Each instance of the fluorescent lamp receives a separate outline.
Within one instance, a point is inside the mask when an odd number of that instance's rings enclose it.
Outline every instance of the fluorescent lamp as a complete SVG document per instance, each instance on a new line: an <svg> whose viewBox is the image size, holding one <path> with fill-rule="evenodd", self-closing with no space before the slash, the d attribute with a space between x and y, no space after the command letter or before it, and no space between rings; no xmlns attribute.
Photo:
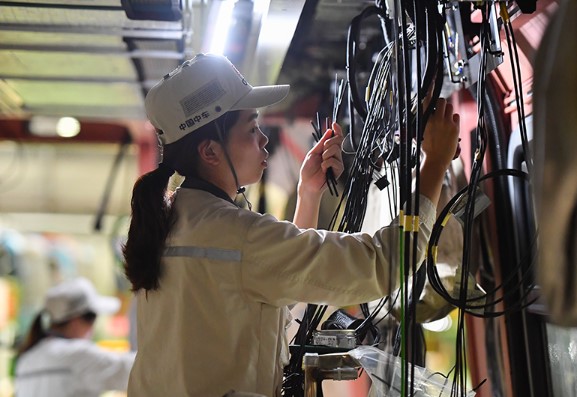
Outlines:
<svg viewBox="0 0 577 397"><path fill-rule="evenodd" d="M219 54L223 54L228 36L229 28L232 23L232 18L235 0L223 0L218 3L218 8L216 20L212 28L212 37L209 48L209 52Z"/></svg>
<svg viewBox="0 0 577 397"><path fill-rule="evenodd" d="M270 0L253 0L253 9L255 14L263 16L267 14L270 6Z"/></svg>
<svg viewBox="0 0 577 397"><path fill-rule="evenodd" d="M294 21L282 14L277 13L275 14L268 14L263 20L258 42L258 44L267 47L281 46L288 47L294 34L295 26Z"/></svg>

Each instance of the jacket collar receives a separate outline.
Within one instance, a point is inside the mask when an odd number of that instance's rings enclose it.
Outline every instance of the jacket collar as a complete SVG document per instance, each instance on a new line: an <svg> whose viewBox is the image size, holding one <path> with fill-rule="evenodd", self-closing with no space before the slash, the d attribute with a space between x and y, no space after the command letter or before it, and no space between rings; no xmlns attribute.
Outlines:
<svg viewBox="0 0 577 397"><path fill-rule="evenodd" d="M217 197L236 205L236 203L221 189L215 185L202 179L195 177L189 177L191 176L185 178L183 182L180 186L181 188L185 188L201 190L208 192L212 194Z"/></svg>

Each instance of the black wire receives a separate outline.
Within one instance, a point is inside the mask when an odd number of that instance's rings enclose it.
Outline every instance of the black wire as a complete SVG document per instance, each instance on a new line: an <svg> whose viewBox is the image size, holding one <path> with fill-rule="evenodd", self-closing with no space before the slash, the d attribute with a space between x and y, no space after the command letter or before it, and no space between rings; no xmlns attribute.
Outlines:
<svg viewBox="0 0 577 397"><path fill-rule="evenodd" d="M302 397L304 393L303 388L304 377L302 369L302 361L306 351L306 347L312 337L312 332L317 329L319 323L326 309L326 306L321 306L308 304L296 334L294 338L295 347L291 354L289 363L284 370L284 378L282 386L283 396L288 397Z"/></svg>
<svg viewBox="0 0 577 397"><path fill-rule="evenodd" d="M504 24L505 35L506 37L511 64L512 77L514 85L515 99L517 107L518 122L523 149L529 174L532 174L533 164L533 160L530 149L525 118L524 102L522 90L523 81L522 81L519 57L513 28L508 17Z"/></svg>
<svg viewBox="0 0 577 397"><path fill-rule="evenodd" d="M360 35L362 20L373 15L378 15L383 18L386 18L386 14L384 10L375 6L368 6L361 13L353 18L349 27L347 37L347 51L346 58L347 62L346 66L347 72L347 77L349 85L349 94L354 108L363 120L365 120L367 116L367 110L364 104L363 97L359 91L356 78L356 67L355 63L356 57L356 50Z"/></svg>
<svg viewBox="0 0 577 397"><path fill-rule="evenodd" d="M468 199L465 209L465 222L461 274L459 300L465 301L468 287L468 277L470 266L473 221L474 217L475 200L474 199L482 169L486 147L487 135L485 127L484 109L484 98L485 82L487 70L487 53L490 49L490 39L489 35L490 29L488 22L489 5L483 5L482 13L481 34L481 48L480 55L481 59L478 72L478 77L477 88L479 92L477 105L478 111L478 122L476 130L476 139L475 155L468 188ZM456 390L462 395L465 395L466 379L465 381L466 367L466 355L464 341L464 311L459 309L458 314L457 337L456 345L457 359L455 375L454 377Z"/></svg>
<svg viewBox="0 0 577 397"><path fill-rule="evenodd" d="M383 7L368 7L351 21L347 39L347 75L350 130L349 135L355 151L343 194L331 221L331 230L336 224L340 210L344 207L337 230L352 233L360 231L366 211L368 191L373 180L381 176L379 171L383 166L392 186L387 191L391 200L391 214L397 213L397 196L401 197L400 203L405 205L409 214L418 214L418 205L411 202L412 169L419 161L420 137L417 146L417 152L413 153L412 139L422 136L422 129L440 94L443 79L442 56L439 52L441 39L442 24L434 1L427 0L425 6L409 5L399 6L404 22L401 27L397 26L397 18L387 19ZM357 79L356 53L362 21L370 15L377 15L381 20L386 44L377 57L367 85L370 94L366 103L360 94ZM320 312L317 306L307 307L294 342L300 347L291 354L291 362L286 372L286 387L295 387L291 382L298 378L298 371L305 344L312 334L320 318ZM368 305L362 303L361 310L365 318L357 331L372 331L375 343L379 341L380 335L373 321L391 299L386 298L380 301L372 312L368 310ZM411 81L411 51L416 51L419 67L423 64L420 51L419 40L427 44L424 70L419 70L414 96ZM416 275L416 264L410 265L411 250L416 251L416 245L407 244L404 252L406 268ZM417 35L421 30L410 28L406 20L407 12L412 13L415 24L426 27L422 30L423 38ZM422 99L434 83L433 98L426 110L421 108ZM359 138L355 139L355 111L362 121L362 132ZM402 51L403 57L396 56L397 69L392 67L396 48ZM417 241L415 237L413 231L407 231L407 241ZM412 290L416 292L423 280L414 278L415 283ZM415 323L412 327L412 340L416 340L417 329ZM411 386L414 382L414 370L411 374ZM398 136L393 132L398 129L402 132ZM389 41L389 37L394 37L394 41ZM400 41L402 47L396 47ZM406 284L401 288L409 288ZM412 311L414 319L414 304Z"/></svg>
<svg viewBox="0 0 577 397"><path fill-rule="evenodd" d="M94 224L94 231L100 231L102 227L102 220L104 216L112 190L114 181L121 163L124 158L129 146L132 141L129 133L125 133L122 138L117 154L115 158L108 177L98 210L96 214L96 218Z"/></svg>
<svg viewBox="0 0 577 397"><path fill-rule="evenodd" d="M434 290L445 299L449 303L458 307L473 316L486 318L499 316L504 314L508 314L526 307L531 304L523 304L526 298L531 292L532 286L523 291L522 297L518 300L517 304L506 310L501 312L489 312L487 309L491 308L512 295L516 294L518 290L525 287L525 283L531 276L530 271L535 264L535 251L531 248L514 268L514 270L520 270L525 269L524 264L530 263L520 280L514 280L517 274L510 273L507 279L487 292L480 296L469 298L462 300L454 298L445 288L434 266L428 267L428 271L433 272L429 274L430 283ZM492 296L502 289L504 290L512 281L516 281L500 298L492 300L487 300L488 296ZM531 244L532 248L536 248L536 243L537 235L535 235ZM470 303L478 301L485 301L485 303L475 304ZM434 240L438 239L439 233L435 232ZM482 314L476 313L480 309L485 309ZM429 259L432 261L428 266L434 263L434 259Z"/></svg>
<svg viewBox="0 0 577 397"><path fill-rule="evenodd" d="M332 168L327 169L325 185L326 183L328 187L330 194L338 198L337 182ZM320 128L322 127L318 124L316 124L311 120L311 124L314 130L312 135L316 142L320 141L322 134ZM320 123L319 113L317 111L317 123ZM328 130L328 125L327 128ZM334 136L334 131L333 134Z"/></svg>

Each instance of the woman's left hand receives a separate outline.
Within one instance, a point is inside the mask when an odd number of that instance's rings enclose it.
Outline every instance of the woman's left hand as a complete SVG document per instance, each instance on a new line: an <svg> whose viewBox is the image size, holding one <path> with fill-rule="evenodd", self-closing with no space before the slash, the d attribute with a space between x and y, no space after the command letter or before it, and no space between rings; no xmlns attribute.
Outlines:
<svg viewBox="0 0 577 397"><path fill-rule="evenodd" d="M341 147L343 140L342 128L335 122L332 123L332 129L328 129L321 138L307 154L301 168L300 173L299 192L304 193L321 194L327 189L326 174L328 169L331 168L336 181L340 177L344 170Z"/></svg>

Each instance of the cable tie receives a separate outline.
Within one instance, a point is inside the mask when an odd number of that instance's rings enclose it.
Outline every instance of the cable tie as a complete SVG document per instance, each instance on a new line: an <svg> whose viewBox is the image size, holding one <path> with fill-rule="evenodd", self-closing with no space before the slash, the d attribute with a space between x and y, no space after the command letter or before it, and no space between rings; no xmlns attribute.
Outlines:
<svg viewBox="0 0 577 397"><path fill-rule="evenodd" d="M509 15L506 6L504 2L501 2L500 5L500 13L501 17L504 21L504 22L508 24L509 22Z"/></svg>
<svg viewBox="0 0 577 397"><path fill-rule="evenodd" d="M413 230L413 228L414 216L410 215L406 215L404 218L404 231L408 232L412 232Z"/></svg>
<svg viewBox="0 0 577 397"><path fill-rule="evenodd" d="M436 246L433 246L431 250L432 252L433 260L436 265L437 261L437 256L438 250L438 246L434 245Z"/></svg>
<svg viewBox="0 0 577 397"><path fill-rule="evenodd" d="M420 229L420 220L418 215L415 215L413 219L413 231L416 233L418 233Z"/></svg>
<svg viewBox="0 0 577 397"><path fill-rule="evenodd" d="M452 215L452 214L450 211L445 217L442 222L441 224L443 228L444 227L445 227Z"/></svg>

